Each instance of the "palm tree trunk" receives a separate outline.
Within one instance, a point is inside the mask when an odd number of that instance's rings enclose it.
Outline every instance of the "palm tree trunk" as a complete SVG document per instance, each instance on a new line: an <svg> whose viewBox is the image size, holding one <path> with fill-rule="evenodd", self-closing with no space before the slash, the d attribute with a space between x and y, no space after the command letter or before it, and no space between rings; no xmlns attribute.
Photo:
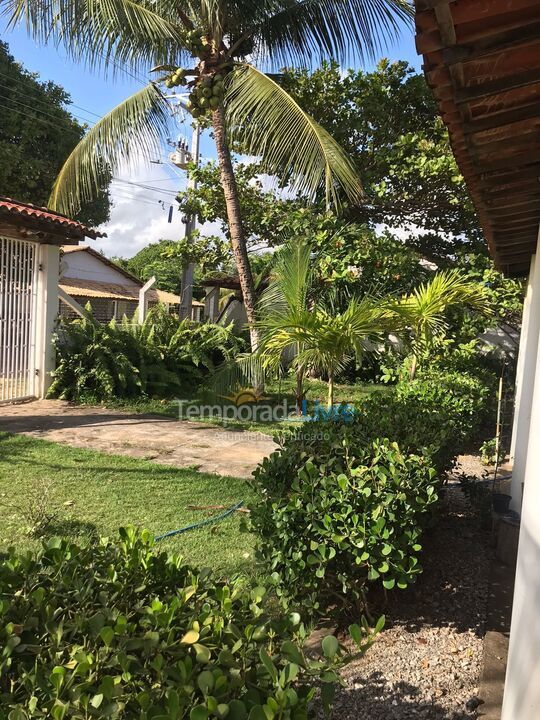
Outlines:
<svg viewBox="0 0 540 720"><path fill-rule="evenodd" d="M334 404L334 378L333 371L328 372L328 409L332 408Z"/></svg>
<svg viewBox="0 0 540 720"><path fill-rule="evenodd" d="M250 328L251 350L256 352L259 342L259 334L255 325L255 308L256 298L253 278L247 250L246 240L242 224L241 211L238 190L233 168L231 155L227 139L225 114L221 106L213 112L213 124L218 160L221 176L221 182L224 193L232 248L239 277L246 313Z"/></svg>
<svg viewBox="0 0 540 720"><path fill-rule="evenodd" d="M303 385L304 373L303 368L299 368L296 372L296 393L295 391L296 409L297 415L302 415L303 411L303 402L304 398Z"/></svg>

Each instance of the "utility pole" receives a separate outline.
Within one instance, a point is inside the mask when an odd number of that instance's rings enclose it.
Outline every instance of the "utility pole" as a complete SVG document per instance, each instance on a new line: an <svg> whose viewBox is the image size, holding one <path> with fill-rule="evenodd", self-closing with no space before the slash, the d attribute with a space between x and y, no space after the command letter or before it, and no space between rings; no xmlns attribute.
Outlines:
<svg viewBox="0 0 540 720"><path fill-rule="evenodd" d="M180 320L192 318L193 286L195 263L190 263L182 269L181 284ZM192 160L197 168L199 167L199 156L200 136L201 132L199 123L195 120L195 125L193 130L191 154ZM189 242L196 228L196 215L191 215L187 217L185 225L185 236ZM188 190L197 190L197 180L191 177L188 182Z"/></svg>

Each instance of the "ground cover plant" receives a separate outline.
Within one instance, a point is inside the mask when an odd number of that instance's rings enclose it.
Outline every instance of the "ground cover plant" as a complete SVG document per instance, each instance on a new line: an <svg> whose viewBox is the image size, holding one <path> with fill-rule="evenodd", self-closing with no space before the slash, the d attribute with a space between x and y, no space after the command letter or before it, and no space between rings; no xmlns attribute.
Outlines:
<svg viewBox="0 0 540 720"><path fill-rule="evenodd" d="M307 633L298 614L268 616L264 607L265 587L243 588L236 581L215 581L208 571L195 570L176 555L155 551L151 534L121 527L119 540L98 542L82 547L59 537L51 538L35 556L10 551L0 568L0 704L10 720L47 717L56 719L73 718L175 719L206 720L211 717L237 720L277 718L303 720L314 716L309 707L317 683L322 683L325 707L330 704L340 665L367 650L375 635L358 625L350 626L357 650L347 658L332 635L323 640L321 661L308 660L299 646Z"/></svg>
<svg viewBox="0 0 540 720"><path fill-rule="evenodd" d="M162 466L146 461L75 448L26 437L0 433L0 547L4 549L13 544L21 549L36 549L40 543L40 534L32 533L33 520L28 511L33 498L47 486L48 494L45 512L55 514L53 521L46 526L41 536L61 535L81 543L93 543L97 536L115 536L119 527L128 522L138 527L148 528L157 535L206 518L209 514L188 509L188 505L234 504L256 498L246 482L236 478L222 478L185 469ZM238 516L233 516L213 529L207 528L182 535L162 543L164 547L182 553L188 562L215 568L222 572L251 572L253 544L251 537L240 533Z"/></svg>

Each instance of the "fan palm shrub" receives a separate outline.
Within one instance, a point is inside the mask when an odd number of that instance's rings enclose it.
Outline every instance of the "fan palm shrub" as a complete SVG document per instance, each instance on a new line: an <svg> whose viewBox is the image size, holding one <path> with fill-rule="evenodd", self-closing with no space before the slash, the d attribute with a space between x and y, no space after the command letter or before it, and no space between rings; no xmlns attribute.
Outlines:
<svg viewBox="0 0 540 720"><path fill-rule="evenodd" d="M252 347L256 347L255 296L230 148L236 142L246 154L260 156L264 173L275 174L297 194L312 197L323 188L328 201L337 202L341 190L355 203L361 198L361 188L353 165L335 141L286 92L275 78L258 68L273 69L300 62L309 64L326 56L343 62L375 55L382 42L396 34L400 24L411 16L408 0L184 0L180 3L163 0L110 0L101 3L88 0L1 0L0 4L12 25L23 22L37 41L61 43L73 59L95 65L116 68L125 64L132 72L146 72L153 67L161 74L97 122L68 158L57 179L49 202L52 208L70 214L76 213L82 201L91 199L99 189L105 167L114 173L141 154L149 158L163 137L167 137L170 107L162 89L182 85L190 91L189 108L196 119L213 127L232 244L252 336Z"/></svg>

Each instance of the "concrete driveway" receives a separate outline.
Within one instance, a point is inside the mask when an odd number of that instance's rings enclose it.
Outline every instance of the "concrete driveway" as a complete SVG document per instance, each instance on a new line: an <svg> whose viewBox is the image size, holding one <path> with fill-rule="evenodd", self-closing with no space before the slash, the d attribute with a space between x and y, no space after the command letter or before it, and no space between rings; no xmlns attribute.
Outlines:
<svg viewBox="0 0 540 720"><path fill-rule="evenodd" d="M131 414L99 407L83 407L56 400L45 400L26 403L0 406L0 431L23 434L76 447L97 450L108 453L147 459L158 463L182 468L192 467L202 472L213 473L224 476L249 477L259 462L277 447L271 438L262 434L217 428L205 424L174 420L158 416Z"/></svg>

